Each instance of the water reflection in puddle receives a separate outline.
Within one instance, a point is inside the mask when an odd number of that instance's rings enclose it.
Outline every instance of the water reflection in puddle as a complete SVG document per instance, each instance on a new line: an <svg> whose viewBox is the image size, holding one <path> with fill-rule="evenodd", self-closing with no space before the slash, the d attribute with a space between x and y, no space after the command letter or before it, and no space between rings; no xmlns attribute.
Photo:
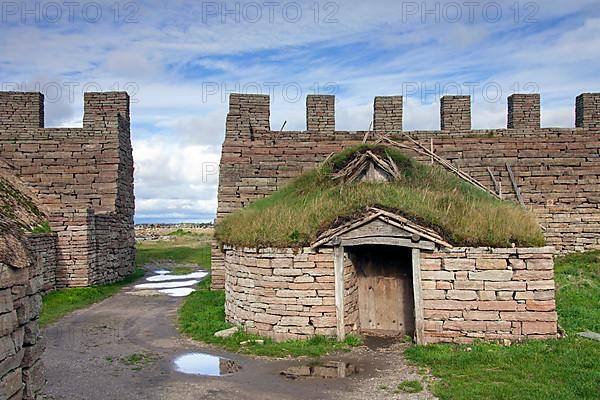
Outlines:
<svg viewBox="0 0 600 400"><path fill-rule="evenodd" d="M161 275L165 275L170 273L170 271L168 270L155 270L154 273Z"/></svg>
<svg viewBox="0 0 600 400"><path fill-rule="evenodd" d="M196 291L195 286L210 274L206 271L202 270L195 271L191 273L180 275L172 275L171 271L165 268L152 270L153 275L146 278L147 283L136 284L133 288L135 290L132 294L151 296L159 294L163 294L172 297L184 297Z"/></svg>
<svg viewBox="0 0 600 400"><path fill-rule="evenodd" d="M175 281L195 279L201 279L207 276L209 274L204 271L198 271L192 273L181 275L170 275L169 273L165 274L161 274L153 276L146 278L146 281L151 282L158 282Z"/></svg>
<svg viewBox="0 0 600 400"><path fill-rule="evenodd" d="M238 363L232 360L206 354L202 353L190 353L177 357L174 362L176 371L187 374L209 376L222 376L234 373L240 370L241 368Z"/></svg>
<svg viewBox="0 0 600 400"><path fill-rule="evenodd" d="M360 372L359 368L349 363L334 361L326 361L328 362L317 363L313 365L301 366L293 366L281 372L281 374L288 378L293 379L304 377L336 378L345 378L349 376Z"/></svg>
<svg viewBox="0 0 600 400"><path fill-rule="evenodd" d="M187 296L192 293L195 292L195 289L187 287L183 288L177 288L163 289L159 290L159 293L168 295L172 297L183 297Z"/></svg>

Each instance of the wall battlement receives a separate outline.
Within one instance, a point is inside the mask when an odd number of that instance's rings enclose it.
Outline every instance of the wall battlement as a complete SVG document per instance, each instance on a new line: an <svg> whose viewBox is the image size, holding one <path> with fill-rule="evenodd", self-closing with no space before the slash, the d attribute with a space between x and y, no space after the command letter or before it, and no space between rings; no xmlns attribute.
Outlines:
<svg viewBox="0 0 600 400"><path fill-rule="evenodd" d="M116 281L134 269L135 242L133 230L134 199L133 188L133 163L130 134L129 95L123 92L85 93L84 98L83 128L44 128L44 99L41 93L0 92L0 157L14 170L14 174L35 194L37 202L45 209L52 231L57 233L57 265L55 279L55 287L80 286Z"/></svg>
<svg viewBox="0 0 600 400"><path fill-rule="evenodd" d="M462 169L491 189L495 187L491 175L500 184L503 199L516 199L516 193L507 169L507 163L511 168L526 207L530 208L544 227L547 242L563 252L600 248L600 104L600 93L586 93L577 97L575 104L575 128L540 128L540 96L536 94L516 94L509 97L507 107L507 128L471 130L471 104L468 96L447 96L442 99L440 110L440 131L402 131L402 96L378 97L374 101L373 132L388 135L398 142L406 141L405 133L429 147L433 143L433 151ZM217 222L227 215L278 189L291 179L317 166L332 153L362 142L367 131L348 132L335 130L335 99L331 96L308 96L307 101L307 131L270 131L269 118L269 96L239 95L230 96L230 110L222 152L218 198ZM213 281L219 282L219 250L214 249ZM430 160L416 153L410 155L426 163Z"/></svg>
<svg viewBox="0 0 600 400"><path fill-rule="evenodd" d="M229 101L229 110L226 129L228 137L258 135L271 132L270 123L270 99L268 95L245 94L231 94ZM540 94L513 94L507 98L507 129L524 130L532 130L541 129ZM306 133L333 134L337 132L335 128L335 95L308 95L306 99ZM431 133L444 131L453 132L471 131L471 96L442 96L440 103L440 131L431 131ZM374 108L372 130L381 133L397 133L402 131L403 115L403 96L376 96L374 102ZM600 93L585 93L577 96L575 104L575 128L596 128L600 126ZM289 130L284 133L295 133Z"/></svg>

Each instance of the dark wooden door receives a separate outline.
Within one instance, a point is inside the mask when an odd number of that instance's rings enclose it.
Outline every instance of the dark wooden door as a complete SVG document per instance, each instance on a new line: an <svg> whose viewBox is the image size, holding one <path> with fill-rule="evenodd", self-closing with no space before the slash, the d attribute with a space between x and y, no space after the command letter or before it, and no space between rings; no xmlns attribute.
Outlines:
<svg viewBox="0 0 600 400"><path fill-rule="evenodd" d="M358 279L359 301L359 316L360 326L363 333L382 336L413 335L415 326L414 307L411 266L412 258L405 256L405 252L386 248L377 250L376 246L370 247L361 254L356 253L355 257Z"/></svg>

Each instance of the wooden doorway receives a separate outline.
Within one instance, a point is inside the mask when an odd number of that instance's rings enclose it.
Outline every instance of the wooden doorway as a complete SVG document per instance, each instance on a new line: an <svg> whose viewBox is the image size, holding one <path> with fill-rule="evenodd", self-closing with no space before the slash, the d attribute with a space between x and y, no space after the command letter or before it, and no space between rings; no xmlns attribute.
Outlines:
<svg viewBox="0 0 600 400"><path fill-rule="evenodd" d="M368 335L385 336L401 336L408 335L413 336L415 332L415 313L413 289L412 264L412 249L404 247L379 245L363 245L346 248L356 269L358 284L359 323L361 332Z"/></svg>

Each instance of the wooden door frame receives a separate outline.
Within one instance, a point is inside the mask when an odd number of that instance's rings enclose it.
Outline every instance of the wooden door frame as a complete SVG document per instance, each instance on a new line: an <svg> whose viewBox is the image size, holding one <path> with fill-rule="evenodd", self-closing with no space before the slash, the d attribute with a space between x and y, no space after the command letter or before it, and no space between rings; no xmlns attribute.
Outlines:
<svg viewBox="0 0 600 400"><path fill-rule="evenodd" d="M338 239L334 241L334 271L335 291L336 323L337 339L342 342L345 338L345 322L344 297L345 293L344 266L345 252L342 240ZM421 280L420 257L420 249L412 246L412 263L412 281L415 325L415 340L417 344L423 344L424 331L423 306Z"/></svg>

